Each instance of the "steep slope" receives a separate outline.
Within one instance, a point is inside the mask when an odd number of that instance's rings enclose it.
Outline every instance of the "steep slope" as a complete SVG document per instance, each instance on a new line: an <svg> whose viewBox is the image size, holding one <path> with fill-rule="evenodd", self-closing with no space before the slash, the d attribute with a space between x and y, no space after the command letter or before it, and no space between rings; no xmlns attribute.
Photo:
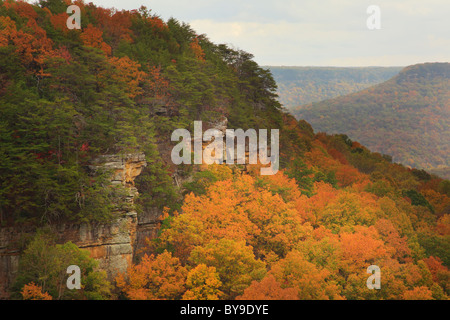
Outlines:
<svg viewBox="0 0 450 320"><path fill-rule="evenodd" d="M137 185L146 184L139 201L141 210L150 210L180 201L168 172L174 174L178 168L170 163L170 153L167 149L173 129L192 128L193 120L202 120L206 127L226 116L229 127L254 128L280 126L279 105L275 98L276 85L270 74L255 63L251 54L211 43L205 36L198 36L189 26L174 19L164 22L144 7L131 11L116 11L78 2L83 17L80 30L67 30L67 1L43 1L37 6L9 0L0 3L0 134L2 163L0 167L0 224L10 225L18 221L36 223L70 220L106 221L112 218L107 203L111 202L112 193L103 187L110 177L99 173L94 180L85 168L100 155L144 152L148 165L138 179ZM81 200L73 201L75 193L81 195Z"/></svg>
<svg viewBox="0 0 450 320"><path fill-rule="evenodd" d="M268 66L278 85L279 100L289 111L299 106L332 98L356 92L369 87L383 82L391 78L400 72L401 67L296 67Z"/></svg>
<svg viewBox="0 0 450 320"><path fill-rule="evenodd" d="M353 94L301 107L294 111L295 117L309 121L315 130L330 133L344 133L375 151L392 156L395 162L400 162L409 166L426 169L439 169L439 174L449 177L450 155L450 63L427 63L407 67L398 75L383 83Z"/></svg>
<svg viewBox="0 0 450 320"><path fill-rule="evenodd" d="M308 123L284 112L276 99L276 85L270 72L255 63L251 54L212 43L204 36L198 36L189 26L174 19L163 21L146 9L119 11L77 1L83 15L81 30L67 30L65 26L67 0L44 0L34 5L21 1L0 1L0 266L0 296L22 299L278 299L449 299L450 182L416 169L408 169L342 135L317 134ZM248 128L279 129L280 171L273 175L260 175L260 164L175 165L170 158L172 147L171 134L175 128L192 129L194 120L202 120L206 129ZM367 266L379 265L383 271L383 290L367 290ZM67 268L70 264L80 266L83 290L66 290Z"/></svg>

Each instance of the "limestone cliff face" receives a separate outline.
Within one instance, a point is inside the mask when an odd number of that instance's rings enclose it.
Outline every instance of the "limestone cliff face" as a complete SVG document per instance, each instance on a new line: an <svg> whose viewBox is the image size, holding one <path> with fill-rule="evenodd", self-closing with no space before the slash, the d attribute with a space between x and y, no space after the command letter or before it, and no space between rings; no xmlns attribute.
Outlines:
<svg viewBox="0 0 450 320"><path fill-rule="evenodd" d="M1 228L0 231L0 299L8 298L8 289L12 283L13 279L16 277L19 263L19 259L18 250L19 243L17 240L17 232L11 228ZM18 246L15 248L13 247Z"/></svg>
<svg viewBox="0 0 450 320"><path fill-rule="evenodd" d="M97 259L100 268L106 271L111 279L119 272L124 272L131 263L133 259L146 244L146 238L152 239L156 237L161 223L160 218L162 212L156 208L147 208L138 215L134 209L134 201L138 193L134 183L135 179L147 164L143 152L138 154L116 155L103 155L97 158L89 167L94 175L97 170L106 169L112 172L111 184L116 185L123 189L123 196L115 201L116 209L113 213L115 217L114 221L105 224L95 223L60 223L51 226L60 243L71 241L81 248L89 250L93 258ZM9 228L0 228L0 299L8 298L8 289L12 284L17 274L20 257L20 253L23 248L24 240L36 231L30 227L17 226ZM178 168L170 161L170 141L161 141L158 145L160 156L169 169L174 180L174 184L181 188L183 182L190 180L191 176L182 178L178 173ZM215 128L225 133L227 126L227 119L223 117L214 123L206 123L203 129Z"/></svg>
<svg viewBox="0 0 450 320"><path fill-rule="evenodd" d="M105 155L98 158L89 168L94 171L100 168L110 169L112 173L111 183L123 187L125 196L117 202L117 208L114 213L115 218L113 222L105 224L95 223L84 223L78 224L62 223L51 226L60 243L71 241L81 248L89 250L92 257L99 261L99 267L107 272L111 278L119 272L124 272L131 263L135 250L138 226L138 218L133 206L135 197L139 194L134 186L134 180L141 172L143 168L147 165L144 153L139 154L117 155ZM36 231L31 228L12 227L10 228L0 228L0 299L8 297L7 291L17 274L20 257L20 251L24 238ZM158 212L155 212L155 219L157 219Z"/></svg>
<svg viewBox="0 0 450 320"><path fill-rule="evenodd" d="M94 162L89 168L94 171L98 169L98 168L102 168L114 171L111 180L112 184L120 184L128 188L134 188L133 192L136 192L134 185L134 179L141 173L143 168L147 165L145 159L145 154L141 153L136 154L118 155L103 155L97 158Z"/></svg>

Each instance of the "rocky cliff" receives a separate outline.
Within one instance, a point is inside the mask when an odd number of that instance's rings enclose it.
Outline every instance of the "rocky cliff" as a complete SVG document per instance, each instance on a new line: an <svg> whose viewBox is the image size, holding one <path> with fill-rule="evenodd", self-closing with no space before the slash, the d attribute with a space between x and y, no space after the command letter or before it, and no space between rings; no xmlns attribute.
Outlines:
<svg viewBox="0 0 450 320"><path fill-rule="evenodd" d="M119 199L114 214L115 219L110 223L105 224L95 223L61 223L50 226L57 236L58 242L64 243L70 241L82 248L90 251L92 257L99 261L99 268L104 269L111 278L119 272L125 271L132 261L137 240L143 243L146 236L151 236L155 234L155 226L158 221L159 213L156 209L151 216L138 217L133 204L138 192L134 185L134 180L147 164L143 153L138 154L118 155L104 155L95 160L89 168L94 172L102 167L112 171L111 183L123 189L123 197ZM0 299L9 297L7 291L13 282L18 270L20 255L24 240L36 231L31 227L10 227L8 228L0 228ZM139 236L140 223L143 227L143 232ZM148 229L148 224L154 227Z"/></svg>
<svg viewBox="0 0 450 320"><path fill-rule="evenodd" d="M98 261L101 269L106 271L109 277L113 278L117 273L125 271L135 257L146 244L146 238L152 239L156 237L161 223L160 218L162 212L156 208L147 208L138 215L134 207L134 201L139 194L134 182L136 178L147 164L143 153L122 155L103 155L94 160L88 168L93 174L100 169L105 169L111 171L111 184L121 188L120 197L115 203L116 209L113 214L115 218L112 222L103 224L99 223L63 223L55 224L50 227L60 243L71 241L79 247L90 251L92 257ZM12 284L18 272L20 253L24 246L24 241L36 231L34 227L16 226L7 228L0 228L0 299L8 298L8 289ZM165 164L169 167L175 184L180 188L185 181L190 181L192 176L182 178L178 173L178 168L170 160L170 148L166 148L171 141L165 141L158 144L159 152ZM203 130L214 128L224 133L227 128L227 118L224 117L213 123L205 123ZM204 143L204 147L209 143Z"/></svg>

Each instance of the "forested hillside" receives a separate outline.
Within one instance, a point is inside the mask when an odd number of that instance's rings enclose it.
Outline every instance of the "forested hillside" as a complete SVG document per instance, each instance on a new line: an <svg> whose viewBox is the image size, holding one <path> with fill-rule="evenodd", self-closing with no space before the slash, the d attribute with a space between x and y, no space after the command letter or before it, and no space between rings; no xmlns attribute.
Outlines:
<svg viewBox="0 0 450 320"><path fill-rule="evenodd" d="M269 67L278 86L279 101L289 110L293 110L299 106L321 101L356 92L369 87L383 82L398 74L402 67L289 67L271 66Z"/></svg>
<svg viewBox="0 0 450 320"><path fill-rule="evenodd" d="M251 54L213 43L176 19L164 21L148 9L118 11L76 1L82 12L82 30L66 29L66 9L71 1L53 0L41 1L36 5L9 0L0 2L0 222L2 228L18 232L25 226L35 226L36 233L19 241L20 261L14 284L10 289L11 297L22 299L410 299L448 299L450 292L450 182L423 171L392 163L390 157L373 152L347 136L316 133L308 123L284 112L276 98L276 84L270 72L255 63ZM147 246L138 251L126 271L108 278L88 253L70 242L59 244L55 237L60 223L75 222L106 224L119 218L112 213L117 192L109 186L110 172L90 172L89 167L99 155L144 152L148 165L135 181L139 196L136 205L137 216L150 207L161 211L159 234L147 240ZM214 124L226 116L229 128L280 129L280 170L276 175L260 176L260 165L215 165L175 166L164 156L171 148L170 135L175 128L192 128L194 119ZM82 290L65 290L65 265L78 265L82 270ZM378 265L382 272L382 290L369 290L366 285L369 265ZM174 175L185 177L183 185L174 184Z"/></svg>
<svg viewBox="0 0 450 320"><path fill-rule="evenodd" d="M415 65L403 69L401 73L389 81L353 94L305 106L299 107L294 113L297 118L304 119L310 123L315 130L330 133L344 133L375 151L392 156L394 161L413 167L430 170L435 170L444 177L449 178L450 157L450 63L428 63Z"/></svg>
<svg viewBox="0 0 450 320"><path fill-rule="evenodd" d="M145 8L133 11L116 11L78 2L82 13L82 30L66 28L68 2L56 0L40 1L41 6L31 6L25 2L3 1L0 7L0 71L1 137L2 151L0 194L1 202L0 219L3 224L15 221L101 220L108 219L108 204L112 196L103 187L105 178L100 175L93 179L83 170L96 156L105 153L145 152L149 165L144 174L153 185L147 187L153 194L147 198L159 205L174 200L173 186L155 146L157 140L170 141L170 133L177 128L190 128L194 119L213 122L224 116L228 117L229 127L241 128L280 127L279 103L274 98L275 84L269 72L259 67L249 53L233 50L224 45L213 45L205 36L197 35L189 26L174 19L164 22ZM77 192L85 197L81 204L71 201Z"/></svg>

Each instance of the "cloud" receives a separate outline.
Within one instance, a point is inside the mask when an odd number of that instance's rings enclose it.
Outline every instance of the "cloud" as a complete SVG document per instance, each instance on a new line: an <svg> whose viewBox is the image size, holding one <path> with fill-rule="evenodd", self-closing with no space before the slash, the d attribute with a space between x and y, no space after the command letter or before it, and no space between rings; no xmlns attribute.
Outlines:
<svg viewBox="0 0 450 320"><path fill-rule="evenodd" d="M426 61L449 61L442 53L450 52L449 36L450 22L447 15L450 10L450 2L446 0L324 0L281 0L277 1L265 0L231 0L227 1L207 0L154 0L150 1L134 0L93 0L94 3L128 9L137 8L143 4L165 19L172 17L189 23L199 33L205 33L214 43L226 43L254 54L257 62L264 65L402 65ZM373 3L381 8L381 30L368 30L366 26L367 7Z"/></svg>

